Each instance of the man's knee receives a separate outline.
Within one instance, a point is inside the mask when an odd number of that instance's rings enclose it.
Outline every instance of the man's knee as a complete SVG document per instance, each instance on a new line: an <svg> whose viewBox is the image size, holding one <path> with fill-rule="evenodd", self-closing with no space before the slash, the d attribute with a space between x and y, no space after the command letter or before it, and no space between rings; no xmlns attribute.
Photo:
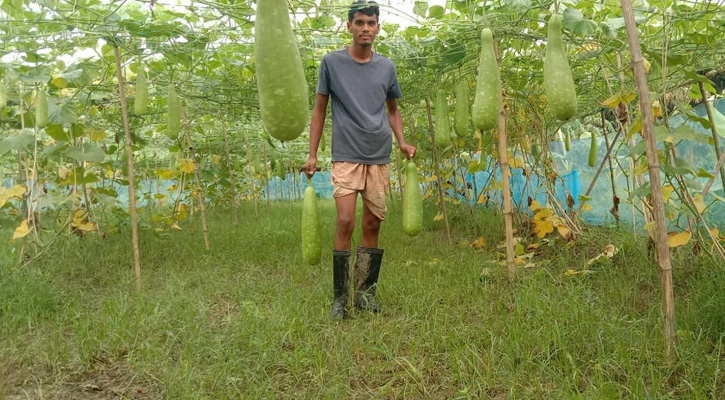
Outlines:
<svg viewBox="0 0 725 400"><path fill-rule="evenodd" d="M381 220L377 217L373 215L370 215L363 219L362 223L362 227L365 232L369 232L374 233L379 231L381 223Z"/></svg>
<svg viewBox="0 0 725 400"><path fill-rule="evenodd" d="M337 222L337 229L338 233L346 235L351 235L354 229L355 222L354 215L350 216L351 215L338 215Z"/></svg>

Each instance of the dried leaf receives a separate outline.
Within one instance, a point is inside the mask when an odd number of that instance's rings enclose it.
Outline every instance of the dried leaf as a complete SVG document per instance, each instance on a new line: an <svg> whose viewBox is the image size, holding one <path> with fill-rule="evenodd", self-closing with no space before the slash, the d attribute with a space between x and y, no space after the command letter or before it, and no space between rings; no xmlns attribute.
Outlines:
<svg viewBox="0 0 725 400"><path fill-rule="evenodd" d="M20 225L16 228L11 239L11 242L16 239L18 239L26 236L30 233L30 229L27 220L23 220Z"/></svg>
<svg viewBox="0 0 725 400"><path fill-rule="evenodd" d="M668 234L668 245L672 248L681 246L687 244L692 236L691 232L687 231L685 231L678 233L672 233Z"/></svg>
<svg viewBox="0 0 725 400"><path fill-rule="evenodd" d="M558 233L562 236L562 238L566 240L566 241L570 241L573 237L571 229L564 225L558 225L557 228Z"/></svg>
<svg viewBox="0 0 725 400"><path fill-rule="evenodd" d="M479 237L474 241L472 242L470 246L475 249L483 249L486 245L485 240L483 237Z"/></svg>
<svg viewBox="0 0 725 400"><path fill-rule="evenodd" d="M443 214L441 213L439 213L432 219L437 222L438 221L444 220L443 219Z"/></svg>
<svg viewBox="0 0 725 400"><path fill-rule="evenodd" d="M4 206L10 198L21 198L24 193L25 193L26 189L23 185L17 185L9 189L3 188L5 187L0 187L0 209Z"/></svg>

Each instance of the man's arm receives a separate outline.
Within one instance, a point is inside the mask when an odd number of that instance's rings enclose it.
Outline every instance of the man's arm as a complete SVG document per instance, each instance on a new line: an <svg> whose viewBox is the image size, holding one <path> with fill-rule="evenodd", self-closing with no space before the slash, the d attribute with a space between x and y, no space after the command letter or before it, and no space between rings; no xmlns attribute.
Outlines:
<svg viewBox="0 0 725 400"><path fill-rule="evenodd" d="M395 136L401 150L405 155L409 159L414 157L416 152L416 147L407 144L404 137L402 117L399 109L397 105L397 98L388 98L386 101L388 113L388 118L390 126Z"/></svg>
<svg viewBox="0 0 725 400"><path fill-rule="evenodd" d="M302 169L310 179L314 175L317 162L317 152L323 131L329 95L318 94L317 93L315 100L315 104L310 123L310 139L309 158L302 168Z"/></svg>

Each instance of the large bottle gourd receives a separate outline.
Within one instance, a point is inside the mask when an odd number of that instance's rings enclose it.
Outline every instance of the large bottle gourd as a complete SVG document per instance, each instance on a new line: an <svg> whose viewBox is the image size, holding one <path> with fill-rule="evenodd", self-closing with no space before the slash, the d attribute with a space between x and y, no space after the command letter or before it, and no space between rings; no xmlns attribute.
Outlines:
<svg viewBox="0 0 725 400"><path fill-rule="evenodd" d="M422 194L420 189L417 169L414 162L410 159L405 166L405 178L403 196L402 202L403 216L402 220L404 233L411 236L415 236L422 230L423 216Z"/></svg>
<svg viewBox="0 0 725 400"><path fill-rule="evenodd" d="M448 112L447 95L444 89L437 90L435 101L435 138L437 147L442 150L450 144L451 137L450 134L450 121Z"/></svg>
<svg viewBox="0 0 725 400"><path fill-rule="evenodd" d="M546 51L544 62L544 84L548 107L554 116L558 119L564 121L571 119L577 112L577 99L576 90L561 35L562 27L562 16L559 14L553 14L548 21L548 31Z"/></svg>
<svg viewBox="0 0 725 400"><path fill-rule="evenodd" d="M168 90L167 101L167 128L166 133L168 137L174 140L178 138L181 125L181 108L178 96L174 86L170 85Z"/></svg>
<svg viewBox="0 0 725 400"><path fill-rule="evenodd" d="M303 258L308 265L315 265L320 261L321 255L321 237L318 213L316 194L310 180L308 178L308 185L304 193L301 233Z"/></svg>
<svg viewBox="0 0 725 400"><path fill-rule="evenodd" d="M309 106L307 85L298 48L291 27L286 0L264 0L257 3L254 44L254 52L259 102L264 128L270 135L281 141L289 141L298 137L306 126Z"/></svg>
<svg viewBox="0 0 725 400"><path fill-rule="evenodd" d="M596 137L596 135L592 131L591 136L590 149L588 159L588 165L591 167L595 167L597 161L598 151Z"/></svg>
<svg viewBox="0 0 725 400"><path fill-rule="evenodd" d="M134 103L134 115L141 115L146 114L147 110L148 93L147 78L145 70L143 66L139 66L137 75L136 80L136 91Z"/></svg>
<svg viewBox="0 0 725 400"><path fill-rule="evenodd" d="M43 128L47 125L48 121L48 107L46 94L44 90L42 89L37 91L36 98L36 123L38 128Z"/></svg>
<svg viewBox="0 0 725 400"><path fill-rule="evenodd" d="M468 83L465 79L461 79L456 85L455 90L455 99L456 97L454 120L454 128L457 136L464 137L469 136L470 131L469 128L469 106L468 102L469 94Z"/></svg>
<svg viewBox="0 0 725 400"><path fill-rule="evenodd" d="M472 111L472 115L474 127L482 131L490 130L496 127L498 123L499 111L499 96L501 91L498 75L498 67L493 46L493 37L490 29L484 28L481 34L481 43L482 47L478 66L476 90Z"/></svg>

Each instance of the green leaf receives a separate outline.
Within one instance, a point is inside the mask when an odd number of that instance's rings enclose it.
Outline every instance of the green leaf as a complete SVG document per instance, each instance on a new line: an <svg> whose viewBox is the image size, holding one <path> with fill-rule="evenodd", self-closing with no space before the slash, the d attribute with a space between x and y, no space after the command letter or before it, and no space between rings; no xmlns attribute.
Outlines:
<svg viewBox="0 0 725 400"><path fill-rule="evenodd" d="M52 138L57 141L66 141L64 142L70 141L70 137L67 132L63 129L63 125L59 124L48 124L45 128L45 132Z"/></svg>
<svg viewBox="0 0 725 400"><path fill-rule="evenodd" d="M441 6L437 5L433 6L428 9L428 18L433 19L440 19L444 16L445 12L445 8Z"/></svg>
<svg viewBox="0 0 725 400"><path fill-rule="evenodd" d="M27 147L34 142L35 136L32 130L26 129L19 134L15 136L8 137L0 141L0 156L12 150L16 150L23 149Z"/></svg>
<svg viewBox="0 0 725 400"><path fill-rule="evenodd" d="M715 178L715 175L705 170L704 168L700 168L697 174L697 177L706 178Z"/></svg>
<svg viewBox="0 0 725 400"><path fill-rule="evenodd" d="M596 32L598 26L593 20L585 19L581 11L570 7L565 10L563 14L563 25L573 33L577 35L584 36L591 35Z"/></svg>
<svg viewBox="0 0 725 400"><path fill-rule="evenodd" d="M428 6L427 0L425 1L416 1L414 5L413 12L417 15L421 17L425 17Z"/></svg>
<svg viewBox="0 0 725 400"><path fill-rule="evenodd" d="M77 112L77 102L71 99L62 100L59 105L54 98L50 97L48 99L48 118L51 123L59 124L74 123L76 122L78 117Z"/></svg>
<svg viewBox="0 0 725 400"><path fill-rule="evenodd" d="M71 158L79 162L88 161L100 163L105 160L105 153L102 148L90 143L85 143L82 147L78 146L73 146L69 147L66 151L66 155Z"/></svg>

